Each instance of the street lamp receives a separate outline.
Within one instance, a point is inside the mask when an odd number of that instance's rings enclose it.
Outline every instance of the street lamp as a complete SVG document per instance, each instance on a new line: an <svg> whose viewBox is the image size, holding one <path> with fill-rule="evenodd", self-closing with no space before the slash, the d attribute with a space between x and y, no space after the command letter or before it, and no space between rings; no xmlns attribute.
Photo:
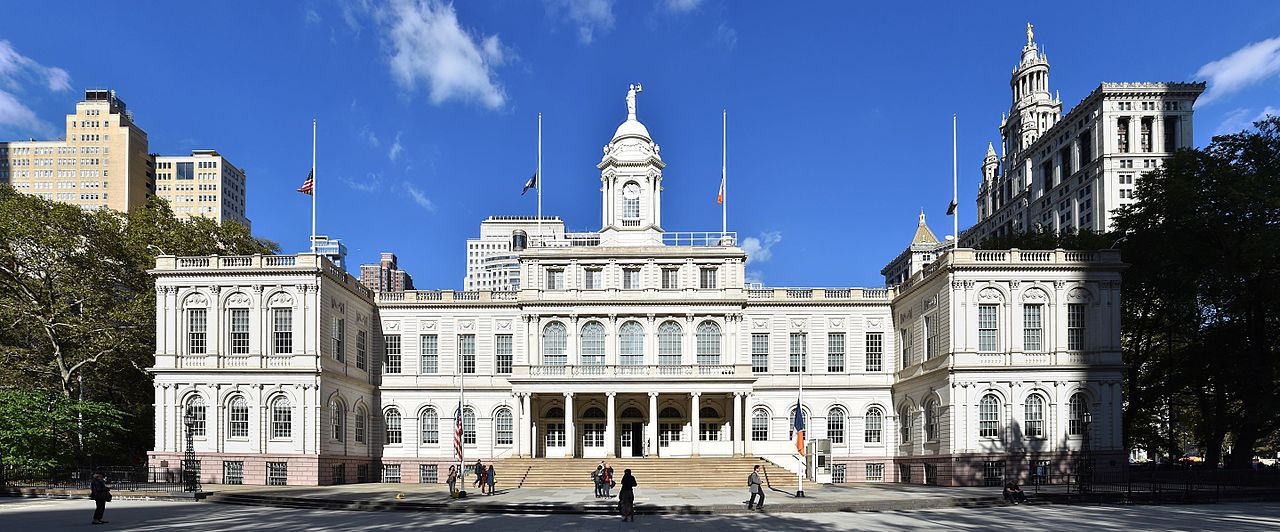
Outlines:
<svg viewBox="0 0 1280 532"><path fill-rule="evenodd" d="M184 485L184 491L189 492L199 492L199 462L196 458L194 447L193 434L196 420L194 413L189 407L185 413L183 419L186 430L186 448L182 465L182 474Z"/></svg>
<svg viewBox="0 0 1280 532"><path fill-rule="evenodd" d="M1085 493L1090 492L1093 478L1093 472L1091 452L1091 434L1092 414L1088 410L1082 413L1082 439L1079 463L1077 469L1077 478L1081 493Z"/></svg>

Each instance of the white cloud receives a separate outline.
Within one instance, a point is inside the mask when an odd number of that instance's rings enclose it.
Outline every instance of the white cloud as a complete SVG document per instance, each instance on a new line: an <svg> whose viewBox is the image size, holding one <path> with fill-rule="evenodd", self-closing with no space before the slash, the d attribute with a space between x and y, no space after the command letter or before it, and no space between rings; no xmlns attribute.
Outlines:
<svg viewBox="0 0 1280 532"><path fill-rule="evenodd" d="M37 85L47 91L58 92L70 90L70 75L62 68L46 66L18 52L8 40L0 40L0 88L0 127L6 126L26 132L45 136L53 134L53 126L42 120L27 105L20 101L16 93L21 93Z"/></svg>
<svg viewBox="0 0 1280 532"><path fill-rule="evenodd" d="M545 0L547 14L557 19L563 19L577 28L579 35L579 40L584 44L590 44L595 38L597 34L606 34L614 28L615 19L613 13L613 0Z"/></svg>
<svg viewBox="0 0 1280 532"><path fill-rule="evenodd" d="M39 119L32 110L18 101L16 97L4 90L0 90L0 127L8 126L23 131L30 132L46 136L54 133L51 125Z"/></svg>
<svg viewBox="0 0 1280 532"><path fill-rule="evenodd" d="M1280 108L1269 106L1267 106L1252 120L1257 121L1263 120L1270 116L1280 117Z"/></svg>
<svg viewBox="0 0 1280 532"><path fill-rule="evenodd" d="M507 97L493 69L505 62L502 46L497 36L476 37L460 25L453 6L436 0L392 0L386 8L378 10L377 18L385 27L387 40L391 49L390 66L393 77L404 88L411 91L423 84L428 90L431 103L438 104L451 100L476 101L491 109L503 107Z"/></svg>
<svg viewBox="0 0 1280 532"><path fill-rule="evenodd" d="M395 162L403 151L403 147L400 140L401 136L401 132L397 132L395 139L392 146L390 148L388 156L391 161Z"/></svg>
<svg viewBox="0 0 1280 532"><path fill-rule="evenodd" d="M1272 76L1280 72L1280 36L1249 44L1222 58L1204 65L1195 73L1196 78L1207 79L1209 83L1208 90L1197 100L1197 106L1208 103Z"/></svg>
<svg viewBox="0 0 1280 532"><path fill-rule="evenodd" d="M380 190L382 182L380 174L373 172L368 172L365 178L361 180L354 179L344 176L338 179L355 191L368 193Z"/></svg>
<svg viewBox="0 0 1280 532"><path fill-rule="evenodd" d="M722 22L717 28L716 33L716 40L725 46L729 50L733 50L736 46L738 38L734 28Z"/></svg>
<svg viewBox="0 0 1280 532"><path fill-rule="evenodd" d="M763 285L764 281L763 273L758 270L746 270L744 275L745 279L744 278L745 282L751 284L751 283Z"/></svg>
<svg viewBox="0 0 1280 532"><path fill-rule="evenodd" d="M314 26L320 24L322 20L320 14L312 8L306 8L304 15L304 22L306 26Z"/></svg>
<svg viewBox="0 0 1280 532"><path fill-rule="evenodd" d="M762 233L757 237L747 237L742 240L741 247L747 254L747 264L763 262L768 261L772 255L772 247L783 240L780 232L776 231L767 231Z"/></svg>
<svg viewBox="0 0 1280 532"><path fill-rule="evenodd" d="M409 195L411 199L421 207L430 212L435 212L436 208L433 202L419 189L412 184L406 181L403 185L405 192Z"/></svg>
<svg viewBox="0 0 1280 532"><path fill-rule="evenodd" d="M1219 125L1214 132L1215 135L1223 135L1236 133L1251 128L1254 122L1266 119L1269 116L1280 116L1280 108L1271 106L1267 106L1255 115L1250 108L1238 108L1227 113Z"/></svg>
<svg viewBox="0 0 1280 532"><path fill-rule="evenodd" d="M675 13L683 13L691 11L697 8L702 2L702 0L663 0L662 5L667 11Z"/></svg>
<svg viewBox="0 0 1280 532"><path fill-rule="evenodd" d="M380 144L380 140L367 124L362 126L359 132L360 138L373 147L378 147Z"/></svg>

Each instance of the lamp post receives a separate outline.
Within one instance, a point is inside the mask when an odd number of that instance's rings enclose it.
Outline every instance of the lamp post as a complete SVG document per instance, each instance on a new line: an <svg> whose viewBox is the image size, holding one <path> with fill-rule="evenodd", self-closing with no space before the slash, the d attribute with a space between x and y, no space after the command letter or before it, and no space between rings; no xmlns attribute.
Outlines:
<svg viewBox="0 0 1280 532"><path fill-rule="evenodd" d="M1091 452L1091 431L1092 413L1087 411L1082 414L1082 439L1079 463L1077 469L1077 479L1081 494L1091 491L1093 472Z"/></svg>
<svg viewBox="0 0 1280 532"><path fill-rule="evenodd" d="M182 476L184 484L184 491L189 492L199 492L199 462L196 458L194 447L193 434L195 422L195 414L188 408L183 419L186 431L186 448L182 464Z"/></svg>

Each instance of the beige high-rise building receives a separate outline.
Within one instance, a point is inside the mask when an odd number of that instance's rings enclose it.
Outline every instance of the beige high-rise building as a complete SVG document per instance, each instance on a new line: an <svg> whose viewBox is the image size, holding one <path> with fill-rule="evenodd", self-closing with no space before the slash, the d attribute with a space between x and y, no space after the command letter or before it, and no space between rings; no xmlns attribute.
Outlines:
<svg viewBox="0 0 1280 532"><path fill-rule="evenodd" d="M22 192L77 205L84 209L109 208L126 212L145 205L147 198L155 193L154 171L148 149L148 134L135 124L123 101L112 90L91 89L85 91L85 98L77 103L75 113L67 115L65 140L0 142L0 184L7 184Z"/></svg>
<svg viewBox="0 0 1280 532"><path fill-rule="evenodd" d="M201 216L214 219L220 223L235 221L250 229L250 222L246 215L245 199L246 195L246 177L244 172L214 150L193 150L191 155L169 156L156 155L156 194L170 203L175 216L182 217Z"/></svg>

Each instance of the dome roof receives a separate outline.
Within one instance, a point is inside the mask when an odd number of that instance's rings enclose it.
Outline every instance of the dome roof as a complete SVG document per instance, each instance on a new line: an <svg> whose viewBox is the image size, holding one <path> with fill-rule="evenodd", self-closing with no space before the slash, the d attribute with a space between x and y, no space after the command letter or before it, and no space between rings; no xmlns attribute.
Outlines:
<svg viewBox="0 0 1280 532"><path fill-rule="evenodd" d="M646 127L640 121L630 118L618 126L612 138L611 143L625 137L639 137L651 142L652 140Z"/></svg>

